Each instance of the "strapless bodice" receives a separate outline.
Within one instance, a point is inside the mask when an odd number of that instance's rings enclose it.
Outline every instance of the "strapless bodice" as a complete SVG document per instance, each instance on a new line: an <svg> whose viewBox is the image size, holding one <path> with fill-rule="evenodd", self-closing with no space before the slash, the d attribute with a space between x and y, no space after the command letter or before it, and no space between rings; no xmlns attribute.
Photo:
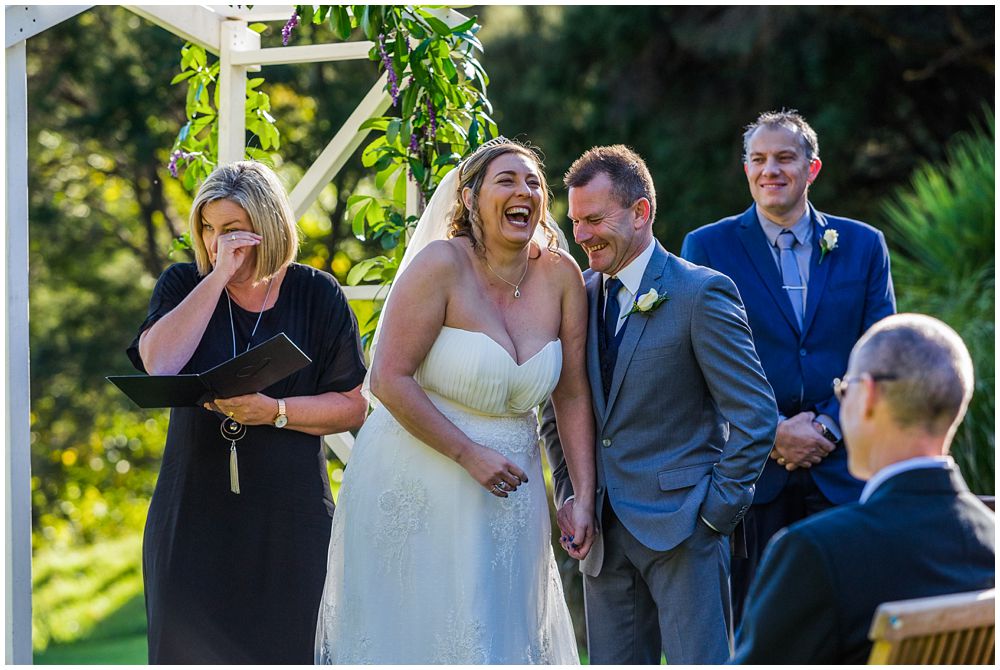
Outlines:
<svg viewBox="0 0 1000 670"><path fill-rule="evenodd" d="M481 414L497 416L524 414L541 404L551 393L559 379L562 361L561 341L557 339L550 341L531 357L519 365L501 345L484 333L443 326L438 337L413 377L424 389Z"/></svg>

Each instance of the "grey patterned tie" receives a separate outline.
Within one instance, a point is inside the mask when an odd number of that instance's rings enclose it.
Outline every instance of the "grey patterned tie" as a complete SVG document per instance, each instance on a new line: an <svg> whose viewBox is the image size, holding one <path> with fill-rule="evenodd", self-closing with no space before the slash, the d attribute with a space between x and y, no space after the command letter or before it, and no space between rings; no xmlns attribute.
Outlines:
<svg viewBox="0 0 1000 670"><path fill-rule="evenodd" d="M802 325L804 308L803 298L805 286L803 285L793 249L797 242L793 232L784 229L777 237L776 244L779 250L779 262L781 270L783 286L789 298L800 329Z"/></svg>

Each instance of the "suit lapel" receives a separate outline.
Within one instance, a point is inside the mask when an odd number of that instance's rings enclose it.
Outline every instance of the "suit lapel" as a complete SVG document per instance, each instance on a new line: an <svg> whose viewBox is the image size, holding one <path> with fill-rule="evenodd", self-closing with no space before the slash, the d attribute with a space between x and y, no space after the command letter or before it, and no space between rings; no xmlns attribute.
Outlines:
<svg viewBox="0 0 1000 670"><path fill-rule="evenodd" d="M770 245L758 221L754 204L742 215L738 229L737 234L756 271L784 317L791 327L797 334L801 332L790 301L785 291L782 287L782 280L770 249Z"/></svg>
<svg viewBox="0 0 1000 670"><path fill-rule="evenodd" d="M600 358L598 347L598 330L599 324L598 313L601 297L601 273L594 272L586 279L586 289L588 297L588 325L586 343L586 364L596 416L603 419L606 405L601 381Z"/></svg>
<svg viewBox="0 0 1000 670"><path fill-rule="evenodd" d="M806 308L803 320L802 334L806 334L815 317L830 273L830 269L835 261L835 254L828 253L822 263L819 262L822 254L820 242L824 233L827 229L826 217L809 205L811 213L811 223L813 231L813 235Z"/></svg>
<svg viewBox="0 0 1000 670"><path fill-rule="evenodd" d="M651 316L636 313L628 317L625 323L609 394L605 416L609 415L620 390L624 376L640 338ZM666 290L661 284L664 266L667 260L668 255L666 251L658 242L654 242L655 248L644 273L636 299L651 288L655 288L660 295Z"/></svg>

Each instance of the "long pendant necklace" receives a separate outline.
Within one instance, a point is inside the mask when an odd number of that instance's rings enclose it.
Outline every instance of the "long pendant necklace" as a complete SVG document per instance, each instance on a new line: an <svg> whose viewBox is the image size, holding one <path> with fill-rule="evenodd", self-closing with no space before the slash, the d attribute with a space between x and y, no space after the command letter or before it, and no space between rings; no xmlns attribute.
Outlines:
<svg viewBox="0 0 1000 670"><path fill-rule="evenodd" d="M229 464L231 493L240 494L237 449L236 450L237 441L245 436L247 429L245 425L237 421L231 415L223 419L220 427L220 431L224 439L231 442ZM257 319L248 339L246 351L250 349L252 340L261 321L274 280L269 280L266 294ZM237 355L235 328L232 310L232 301L227 289L224 289L226 294L229 312L233 346L233 358Z"/></svg>
<svg viewBox="0 0 1000 670"><path fill-rule="evenodd" d="M521 294L519 288L520 284L523 283L527 273L530 259L526 260L525 267L519 280L515 283L513 283L507 280L493 269L484 253L483 259L489 270L498 278L505 283L514 288L513 298L519 298Z"/></svg>

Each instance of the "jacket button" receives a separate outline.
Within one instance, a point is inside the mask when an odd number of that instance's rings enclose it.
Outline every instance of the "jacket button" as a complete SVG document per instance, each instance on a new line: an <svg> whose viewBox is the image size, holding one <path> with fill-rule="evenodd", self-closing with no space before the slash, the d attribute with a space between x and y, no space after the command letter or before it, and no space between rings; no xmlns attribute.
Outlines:
<svg viewBox="0 0 1000 670"><path fill-rule="evenodd" d="M611 439L609 438L604 438L602 441L602 445L605 447L610 447L612 443Z"/></svg>
<svg viewBox="0 0 1000 670"><path fill-rule="evenodd" d="M807 353L806 349L802 348L804 349L800 349L799 353L800 357L804 357L808 354Z"/></svg>

